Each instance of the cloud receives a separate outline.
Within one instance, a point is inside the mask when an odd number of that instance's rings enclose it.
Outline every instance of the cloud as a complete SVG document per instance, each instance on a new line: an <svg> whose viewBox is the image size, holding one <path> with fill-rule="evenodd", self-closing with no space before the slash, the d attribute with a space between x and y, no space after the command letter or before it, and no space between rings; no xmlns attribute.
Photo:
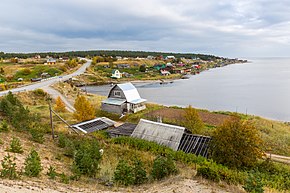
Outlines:
<svg viewBox="0 0 290 193"><path fill-rule="evenodd" d="M287 0L276 1L272 0L246 0L240 1L223 0L219 1L211 0L206 1L196 0L148 0L144 1L138 0L108 0L104 1L98 0L54 0L46 1L28 0L24 1L18 0L3 0L0 13L0 46L3 51L10 52L55 51L102 49L148 50L157 51L191 52L206 53L232 57L247 56L289 56L286 50L290 48L290 23L290 6Z"/></svg>

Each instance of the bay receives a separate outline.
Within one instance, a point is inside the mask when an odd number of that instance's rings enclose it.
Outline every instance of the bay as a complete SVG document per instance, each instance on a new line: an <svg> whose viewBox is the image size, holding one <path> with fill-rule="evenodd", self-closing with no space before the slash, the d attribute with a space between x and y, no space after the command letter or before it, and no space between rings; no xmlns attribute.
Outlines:
<svg viewBox="0 0 290 193"><path fill-rule="evenodd" d="M249 58L250 63L235 64L220 68L216 68L205 71L197 75L192 75L189 79L181 80L176 80L172 83L165 84L161 84L157 82L153 83L134 83L138 90L142 98L146 99L150 102L171 106L180 106L184 107L190 105L197 108L206 109L212 111L230 111L256 115L272 119L284 121L290 121L290 58ZM88 92L107 96L110 86L109 84L104 86L90 86L86 87Z"/></svg>

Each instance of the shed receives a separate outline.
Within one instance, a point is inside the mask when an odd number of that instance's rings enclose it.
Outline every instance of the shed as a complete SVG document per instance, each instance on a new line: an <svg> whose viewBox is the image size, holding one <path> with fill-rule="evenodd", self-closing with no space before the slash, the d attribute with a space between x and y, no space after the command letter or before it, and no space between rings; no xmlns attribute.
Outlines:
<svg viewBox="0 0 290 193"><path fill-rule="evenodd" d="M131 136L137 138L139 138L158 143L158 144L166 146L176 151L177 151L181 140L185 130L185 128L180 126L172 125L156 122L151 121L143 119L141 119L133 132Z"/></svg>
<svg viewBox="0 0 290 193"><path fill-rule="evenodd" d="M114 128L107 130L107 132L110 136L111 137L127 136L131 136L131 135L136 127L137 125L138 124L129 123L125 123L121 125L115 128Z"/></svg>
<svg viewBox="0 0 290 193"><path fill-rule="evenodd" d="M122 73L118 70L113 70L112 73L111 78L113 78L118 79L122 77Z"/></svg>
<svg viewBox="0 0 290 193"><path fill-rule="evenodd" d="M91 120L82 122L72 125L70 126L84 133L89 133L100 130L106 129L114 125L115 123L115 122L105 117L99 117L101 118L96 118Z"/></svg>

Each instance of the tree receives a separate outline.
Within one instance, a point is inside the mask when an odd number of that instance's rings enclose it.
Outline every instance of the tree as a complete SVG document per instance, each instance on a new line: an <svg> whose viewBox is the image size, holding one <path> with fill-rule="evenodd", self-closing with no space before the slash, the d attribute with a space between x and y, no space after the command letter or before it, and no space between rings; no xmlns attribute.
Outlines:
<svg viewBox="0 0 290 193"><path fill-rule="evenodd" d="M40 158L37 152L33 149L28 156L25 161L25 166L24 170L25 175L33 177L37 177L42 170L43 168L42 169Z"/></svg>
<svg viewBox="0 0 290 193"><path fill-rule="evenodd" d="M185 127L191 131L192 133L197 134L201 134L202 130L204 126L204 125L201 119L200 118L198 113L196 109L191 106L188 106L185 110L184 120L183 123L184 127Z"/></svg>
<svg viewBox="0 0 290 193"><path fill-rule="evenodd" d="M140 66L139 69L140 72L145 72L146 70L146 66L144 64Z"/></svg>
<svg viewBox="0 0 290 193"><path fill-rule="evenodd" d="M59 95L56 99L55 104L55 108L54 106L55 111L60 112L65 112L66 109L64 108L66 107L64 103L60 97Z"/></svg>
<svg viewBox="0 0 290 193"><path fill-rule="evenodd" d="M74 114L74 117L79 121L83 121L93 119L95 116L95 110L94 108L87 99L83 96L78 96L76 100L75 101L74 107L76 110Z"/></svg>
<svg viewBox="0 0 290 193"><path fill-rule="evenodd" d="M251 167L255 165L258 159L262 157L263 153L262 148L262 141L259 135L258 131L250 122L241 120L237 117L235 117L225 121L222 125L215 130L213 134L213 138L211 146L212 153L212 157L216 162L224 164L230 167L235 168Z"/></svg>

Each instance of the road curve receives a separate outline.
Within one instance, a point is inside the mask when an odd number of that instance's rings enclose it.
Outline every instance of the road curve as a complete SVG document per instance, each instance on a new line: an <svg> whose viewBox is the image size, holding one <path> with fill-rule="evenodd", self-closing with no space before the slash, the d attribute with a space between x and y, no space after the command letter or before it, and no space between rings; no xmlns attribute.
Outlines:
<svg viewBox="0 0 290 193"><path fill-rule="evenodd" d="M87 68L91 65L91 60L86 59L84 58L80 58L86 60L87 62L82 65L79 69L72 73L67 75L62 76L52 77L48 79L43 80L40 82L35 83L24 86L17 88L12 89L0 92L0 96L6 95L9 91L13 93L23 92L27 91L31 91L36 89L41 88L47 87L53 84L58 82L65 81L75 76L77 76L85 72Z"/></svg>

